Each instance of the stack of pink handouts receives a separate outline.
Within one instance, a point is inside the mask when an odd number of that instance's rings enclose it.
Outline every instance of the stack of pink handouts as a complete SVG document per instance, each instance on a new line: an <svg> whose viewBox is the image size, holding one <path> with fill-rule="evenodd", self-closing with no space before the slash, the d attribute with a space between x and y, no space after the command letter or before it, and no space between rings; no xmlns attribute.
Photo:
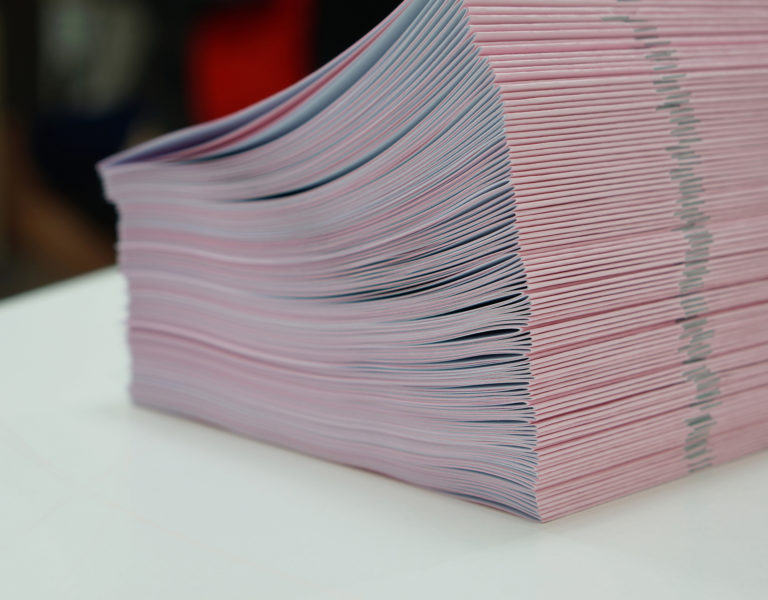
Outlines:
<svg viewBox="0 0 768 600"><path fill-rule="evenodd" d="M133 355L132 395L138 403L217 424L237 432L546 521L768 446L768 4L763 0L406 0L386 20L339 57L289 89L232 116L169 135L108 159L100 165L107 195L120 208L120 264L130 286L129 336Z"/></svg>

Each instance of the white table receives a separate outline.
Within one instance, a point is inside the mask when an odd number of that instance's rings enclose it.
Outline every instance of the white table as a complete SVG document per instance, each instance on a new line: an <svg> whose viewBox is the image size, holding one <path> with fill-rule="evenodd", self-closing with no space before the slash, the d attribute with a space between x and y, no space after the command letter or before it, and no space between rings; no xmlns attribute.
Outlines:
<svg viewBox="0 0 768 600"><path fill-rule="evenodd" d="M287 598L617 598L768 598L768 454L762 453L551 523L542 525L382 477L244 439L216 429L132 406L126 392L129 366L123 331L126 302L124 283L116 272L109 270L0 302L0 598L101 600Z"/></svg>

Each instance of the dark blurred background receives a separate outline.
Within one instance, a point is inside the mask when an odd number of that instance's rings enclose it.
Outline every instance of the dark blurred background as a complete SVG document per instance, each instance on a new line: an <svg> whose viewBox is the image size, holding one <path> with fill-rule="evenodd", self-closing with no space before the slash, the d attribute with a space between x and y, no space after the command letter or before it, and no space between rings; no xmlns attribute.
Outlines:
<svg viewBox="0 0 768 600"><path fill-rule="evenodd" d="M94 163L123 148L172 129L218 117L244 107L291 84L338 54L378 23L397 5L397 1L355 2L330 0L1 0L0 15L0 298L114 263L115 212L103 198Z"/></svg>

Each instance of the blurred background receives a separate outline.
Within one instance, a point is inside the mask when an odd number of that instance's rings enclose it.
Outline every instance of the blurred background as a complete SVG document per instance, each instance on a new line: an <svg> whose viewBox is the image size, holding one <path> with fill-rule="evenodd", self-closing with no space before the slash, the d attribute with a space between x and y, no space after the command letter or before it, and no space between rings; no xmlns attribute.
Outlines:
<svg viewBox="0 0 768 600"><path fill-rule="evenodd" d="M104 200L94 166L97 161L119 150L172 129L218 117L244 107L291 84L343 51L393 10L398 1L352 2L337 0L2 0L0 7L0 298L114 263L115 210Z"/></svg>

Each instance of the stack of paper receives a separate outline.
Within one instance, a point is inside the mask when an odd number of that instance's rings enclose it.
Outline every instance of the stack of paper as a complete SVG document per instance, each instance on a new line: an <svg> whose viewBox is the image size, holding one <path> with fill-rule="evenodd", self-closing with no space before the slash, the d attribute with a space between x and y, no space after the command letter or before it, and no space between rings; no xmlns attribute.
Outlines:
<svg viewBox="0 0 768 600"><path fill-rule="evenodd" d="M762 0L569 0L406 0L387 20L338 58L290 89L228 118L181 131L113 157L100 165L108 196L120 207L120 264L130 283L130 341L133 354L133 397L142 404L211 422L237 432L544 520L554 518L768 446L768 5Z"/></svg>

